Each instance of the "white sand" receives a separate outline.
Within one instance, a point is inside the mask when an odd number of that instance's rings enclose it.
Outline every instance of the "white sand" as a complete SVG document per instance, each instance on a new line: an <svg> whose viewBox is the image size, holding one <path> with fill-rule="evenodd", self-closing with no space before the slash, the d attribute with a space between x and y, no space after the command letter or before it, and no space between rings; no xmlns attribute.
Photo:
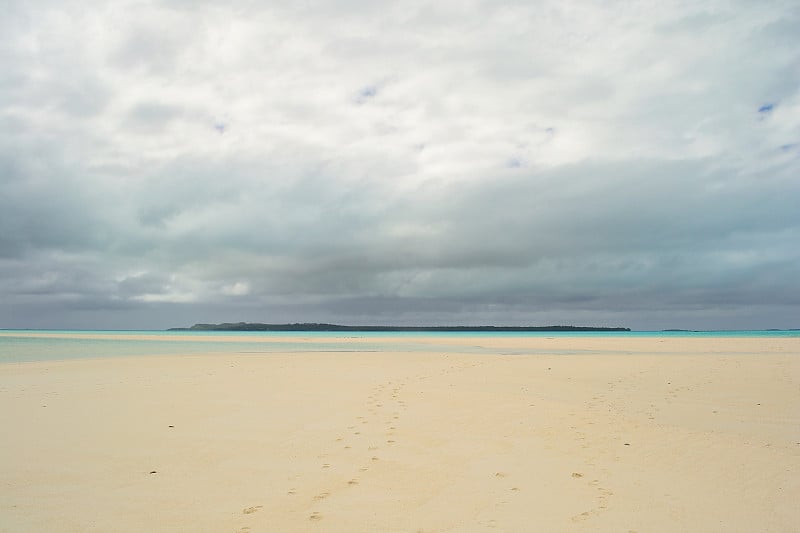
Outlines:
<svg viewBox="0 0 800 533"><path fill-rule="evenodd" d="M800 531L800 339L473 338L461 341L519 355L446 354L434 340L416 339L429 345L430 353L325 353L151 357L0 365L0 531L414 532L657 531Z"/></svg>

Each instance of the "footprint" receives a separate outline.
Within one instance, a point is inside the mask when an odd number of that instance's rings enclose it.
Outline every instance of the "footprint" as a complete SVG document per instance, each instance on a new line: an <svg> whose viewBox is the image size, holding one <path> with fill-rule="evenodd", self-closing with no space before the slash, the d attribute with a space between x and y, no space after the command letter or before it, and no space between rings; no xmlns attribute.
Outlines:
<svg viewBox="0 0 800 533"><path fill-rule="evenodd" d="M331 465L327 463L326 463L322 465L322 468L325 469L330 468Z"/></svg>
<svg viewBox="0 0 800 533"><path fill-rule="evenodd" d="M583 477L583 475L582 473L574 472L570 475L574 478L579 478Z"/></svg>
<svg viewBox="0 0 800 533"><path fill-rule="evenodd" d="M374 461L379 461L379 458L375 456L374 455L371 459L371 461L376 462Z"/></svg>
<svg viewBox="0 0 800 533"><path fill-rule="evenodd" d="M243 509L243 514L251 514L256 512L263 508L262 504L257 506L249 507Z"/></svg>
<svg viewBox="0 0 800 533"><path fill-rule="evenodd" d="M358 481L354 479L352 479L347 482L349 486L357 485L358 483Z"/></svg>
<svg viewBox="0 0 800 533"><path fill-rule="evenodd" d="M326 492L323 492L313 497L314 502L315 501L319 501L323 500L329 496L330 496L330 493Z"/></svg>
<svg viewBox="0 0 800 533"><path fill-rule="evenodd" d="M318 512L314 512L309 515L309 520L314 521L318 521L322 519L322 515Z"/></svg>

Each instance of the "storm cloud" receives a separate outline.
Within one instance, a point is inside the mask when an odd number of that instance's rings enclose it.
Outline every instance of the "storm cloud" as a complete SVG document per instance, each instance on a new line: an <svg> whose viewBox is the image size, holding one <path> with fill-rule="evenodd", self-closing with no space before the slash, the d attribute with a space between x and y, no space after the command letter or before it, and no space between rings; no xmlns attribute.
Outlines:
<svg viewBox="0 0 800 533"><path fill-rule="evenodd" d="M714 1L691 5L681 2L390 2L380 4L353 0L289 5L279 2L28 2L10 1L0 22L0 299L0 328L160 328L223 321L322 321L349 324L623 325L638 329L800 327L800 39L800 9L796 2Z"/></svg>

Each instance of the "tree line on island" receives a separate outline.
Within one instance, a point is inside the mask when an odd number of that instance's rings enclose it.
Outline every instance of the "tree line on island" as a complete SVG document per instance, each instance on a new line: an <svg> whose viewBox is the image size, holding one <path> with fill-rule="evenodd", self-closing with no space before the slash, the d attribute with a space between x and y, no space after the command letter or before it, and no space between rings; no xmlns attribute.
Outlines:
<svg viewBox="0 0 800 533"><path fill-rule="evenodd" d="M188 328L169 328L169 331L325 331L329 332L342 331L348 331L407 332L535 332L539 331L550 332L630 331L630 328L620 327L556 326L353 326L319 323L266 324L238 322L238 323L204 324L196 324Z"/></svg>

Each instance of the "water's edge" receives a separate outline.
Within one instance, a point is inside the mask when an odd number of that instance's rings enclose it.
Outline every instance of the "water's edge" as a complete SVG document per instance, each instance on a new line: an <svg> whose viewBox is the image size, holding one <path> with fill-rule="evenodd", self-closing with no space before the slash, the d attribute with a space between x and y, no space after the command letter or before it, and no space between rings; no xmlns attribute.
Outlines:
<svg viewBox="0 0 800 533"><path fill-rule="evenodd" d="M352 352L411 352L430 351L432 345L429 341L436 341L436 349L445 352L456 351L463 353L514 355L524 353L574 354L587 352L576 349L518 350L511 347L502 351L481 347L480 339L513 338L517 339L530 338L719 338L742 337L770 339L775 338L800 337L800 331L732 331L698 332L677 331L663 332L443 332L263 332L213 331L149 331L25 330L0 330L0 363L14 363L79 359L228 353L253 354L311 352L329 353ZM475 339L475 344L462 342L466 339ZM447 339L452 339L454 343L448 344Z"/></svg>

